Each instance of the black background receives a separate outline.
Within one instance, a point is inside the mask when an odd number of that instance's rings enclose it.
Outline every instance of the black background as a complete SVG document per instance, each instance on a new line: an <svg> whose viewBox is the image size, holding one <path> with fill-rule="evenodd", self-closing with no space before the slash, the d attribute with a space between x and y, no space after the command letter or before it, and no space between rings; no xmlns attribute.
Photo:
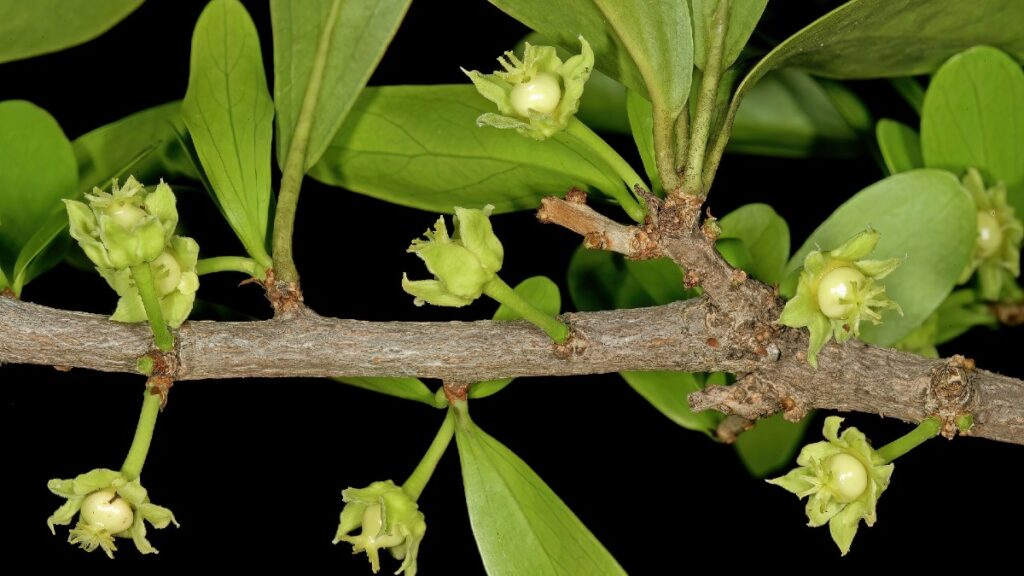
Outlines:
<svg viewBox="0 0 1024 576"><path fill-rule="evenodd" d="M120 464L134 429L141 388L138 376L5 365L0 371L3 399L5 507L4 562L111 570L134 566L156 571L189 565L298 569L347 574L369 573L365 556L352 556L346 545L331 546L343 488L386 478L402 481L424 452L444 414L420 405L314 379L182 382L174 387L169 407L161 416L143 478L153 500L174 510L183 527L149 533L161 555L141 558L125 540L115 562L67 546L65 529L51 537L44 520L62 501L45 490L46 480ZM473 403L474 421L529 462L632 574L683 573L711 565L710 570L877 568L900 565L949 567L949 562L1017 560L1021 536L1020 448L977 439L932 442L899 461L890 489L880 503L878 525L860 531L850 555L841 560L825 529L806 529L802 504L789 494L750 477L729 448L672 425L614 375L518 381L496 397ZM0 66L0 99L26 98L51 111L71 138L132 112L184 96L191 31L204 2L151 0L108 34L69 51ZM422 265L403 251L437 216L394 206L306 180L297 220L296 251L308 305L324 315L375 320L488 318L496 306L484 299L462 310L415 308L399 286L403 270L422 274ZM459 66L490 71L496 56L516 42L526 30L484 2L416 1L371 84L464 82ZM795 247L842 199L883 176L871 159L802 161L730 156L724 161L709 204L717 215L751 201L769 202L790 222ZM483 574L469 526L454 445L420 500L429 528L420 556L421 574ZM564 268L580 239L524 213L495 217L495 227L507 247L503 277L512 284L534 274L546 274L564 286ZM23 294L24 299L64 308L110 313L116 298L99 277L64 265L36 280ZM969 354L983 367L1024 378L1019 359L1023 330L976 331L943 351ZM183 221L207 255L243 252L203 194L184 192L179 197ZM236 287L238 277L204 277L200 296L265 318L270 313L257 286ZM916 123L910 112L883 82L854 84L878 113ZM777 38L811 21L821 11L788 5L765 21L766 36ZM906 425L857 413L847 419L881 444L908 429ZM260 31L268 76L273 76L267 3L246 2ZM632 154L631 142L620 138L611 142ZM821 414L811 426L812 439L819 437ZM397 568L387 557L383 570Z"/></svg>

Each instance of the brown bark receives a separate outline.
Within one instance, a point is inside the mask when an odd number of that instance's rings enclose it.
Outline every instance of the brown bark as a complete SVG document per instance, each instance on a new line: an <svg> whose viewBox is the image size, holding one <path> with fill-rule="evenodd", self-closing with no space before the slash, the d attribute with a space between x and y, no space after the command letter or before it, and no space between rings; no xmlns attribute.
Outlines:
<svg viewBox="0 0 1024 576"><path fill-rule="evenodd" d="M175 355L162 361L163 375L178 380L251 377L416 376L466 383L503 377L576 375L640 370L723 371L737 375L736 385L711 387L692 394L689 401L696 410L715 409L734 416L720 433L733 438L752 421L780 411L797 420L813 408L868 412L915 422L934 414L944 419L946 435L953 435L956 417L971 413L975 424L968 434L1024 445L1024 381L976 369L968 358L933 360L853 341L824 347L816 370L806 362L807 332L775 324L783 305L774 290L730 267L714 249L714 226L699 223L700 200L679 196L664 202L648 199L651 215L643 226L627 227L601 216L582 203L546 198L538 216L544 221L563 225L588 237L603 239L593 244L637 258L669 256L686 269L686 282L704 287L705 297L658 307L563 315L573 331L569 344L555 347L542 331L524 322L372 322L323 318L302 307L273 320L257 322L188 322L177 332ZM58 310L0 297L0 363L25 363L126 372L136 371L138 358L151 352L151 337L147 326L118 324L96 315Z"/></svg>

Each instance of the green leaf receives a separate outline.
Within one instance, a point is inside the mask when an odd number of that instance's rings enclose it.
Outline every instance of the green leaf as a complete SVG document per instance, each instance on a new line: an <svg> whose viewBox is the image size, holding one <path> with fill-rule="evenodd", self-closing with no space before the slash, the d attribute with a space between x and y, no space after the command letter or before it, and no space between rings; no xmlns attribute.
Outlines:
<svg viewBox="0 0 1024 576"><path fill-rule="evenodd" d="M733 0L729 5L729 11L726 23L726 31L721 69L726 70L736 61L762 15L768 0ZM694 64L703 70L707 60L707 51L710 44L710 34L714 13L720 0L690 0L693 26Z"/></svg>
<svg viewBox="0 0 1024 576"><path fill-rule="evenodd" d="M735 238L719 238L716 242L716 249L723 258L733 267L750 273L753 268L751 255L746 245L742 240Z"/></svg>
<svg viewBox="0 0 1024 576"><path fill-rule="evenodd" d="M419 402L435 407L435 393L431 392L423 382L417 378L405 377L333 377L332 380L345 384L386 395Z"/></svg>
<svg viewBox="0 0 1024 576"><path fill-rule="evenodd" d="M937 331L934 344L939 345L956 338L975 326L985 326L992 329L998 328L999 322L988 306L986 302L979 300L976 293L970 289L963 289L952 292L940 306L936 312L938 316Z"/></svg>
<svg viewBox="0 0 1024 576"><path fill-rule="evenodd" d="M662 195L664 191L657 168L654 145L653 126L653 116L651 104L645 98L635 91L628 90L626 97L626 109L631 133L636 144L647 176L657 194Z"/></svg>
<svg viewBox="0 0 1024 576"><path fill-rule="evenodd" d="M908 76L929 73L937 69L949 56L977 44L996 46L1024 60L1024 35L1020 34L1019 22L1024 21L1024 3L1016 0L977 0L973 2L958 0L908 0L901 2L886 0L852 0L825 15L781 43L752 68L738 87L728 112L733 118L743 97L767 72L787 66L800 68L816 75L848 79Z"/></svg>
<svg viewBox="0 0 1024 576"><path fill-rule="evenodd" d="M58 51L89 41L103 34L139 7L144 0L0 0L0 37L3 41L0 45L0 63L22 59Z"/></svg>
<svg viewBox="0 0 1024 576"><path fill-rule="evenodd" d="M821 84L805 72L789 68L770 72L748 92L736 113L727 151L740 153L789 157L820 156L848 157L859 153L862 147L856 133L836 109L828 94Z"/></svg>
<svg viewBox="0 0 1024 576"><path fill-rule="evenodd" d="M625 259L620 255L605 251L588 249L581 245L571 258L567 274L569 293L577 309L581 311L590 311L653 306L694 297L700 293L695 290L686 289L683 284L683 273L679 266L667 258L635 261Z"/></svg>
<svg viewBox="0 0 1024 576"><path fill-rule="evenodd" d="M791 259L787 267L787 278L801 266L807 253L815 249L831 250L870 226L881 234L881 239L869 258L876 261L896 257L906 260L883 281L888 295L902 307L903 317L892 311L884 312L882 325L861 324L861 339L880 345L891 345L922 323L950 293L972 252L976 235L975 209L972 201L953 174L942 170L920 169L891 176L859 192L835 211L809 238Z"/></svg>
<svg viewBox="0 0 1024 576"><path fill-rule="evenodd" d="M621 372L620 374L632 388L660 412L678 425L688 429L711 434L724 417L718 412L711 410L695 413L690 409L687 398L688 394L703 389L703 376L699 374L665 371L650 371L648 372Z"/></svg>
<svg viewBox="0 0 1024 576"><path fill-rule="evenodd" d="M283 169L307 92L310 88L317 89L317 98L311 102L314 110L305 153L305 169L312 167L321 157L385 51L412 0L309 0L299 3L292 0L271 0L270 5L274 42L274 96L277 112L277 160ZM329 43L321 45L321 36L326 32L329 36ZM318 59L322 60L321 66L315 65Z"/></svg>
<svg viewBox="0 0 1024 576"><path fill-rule="evenodd" d="M582 311L610 310L615 308L618 293L625 274L623 261L607 251L590 249L582 245L573 253L567 272L567 283L570 296L577 310Z"/></svg>
<svg viewBox="0 0 1024 576"><path fill-rule="evenodd" d="M753 428L742 433L734 443L739 457L749 472L755 477L764 478L790 463L799 449L807 427L813 418L809 415L804 417L800 422L795 423L785 420L781 413L758 421Z"/></svg>
<svg viewBox="0 0 1024 576"><path fill-rule="evenodd" d="M594 131L626 134L630 133L630 125L626 112L627 90L622 84L598 70L593 70L580 101L580 106L575 116ZM558 49L559 56L565 58L566 51Z"/></svg>
<svg viewBox="0 0 1024 576"><path fill-rule="evenodd" d="M898 3L887 0L853 0L835 9L785 40L768 54L749 74L748 79L783 66L797 67L821 76L850 79L920 75L934 71L950 56L980 43L1001 48L1020 58L1024 58L1024 35L1020 34L1020 22L1024 20L1024 5L1016 0L977 0L973 2L958 0L908 0Z"/></svg>
<svg viewBox="0 0 1024 576"><path fill-rule="evenodd" d="M628 283L621 289L617 308L633 308L666 304L694 297L697 293L695 291L686 289L683 282L683 271L675 262L667 258L661 258L645 260L630 260L615 254L621 260L628 278L635 279L635 284Z"/></svg>
<svg viewBox="0 0 1024 576"><path fill-rule="evenodd" d="M188 89L182 107L182 113L202 165L226 218L250 255L262 265L269 267L272 263L265 246L270 204L270 152L273 127L273 104L267 87L258 37L254 23L239 0L212 0L200 15L193 36Z"/></svg>
<svg viewBox="0 0 1024 576"><path fill-rule="evenodd" d="M554 139L536 142L509 131L477 126L476 117L494 107L470 85L440 85L436 86L396 86L364 89L322 160L309 172L317 180L397 204L438 212L452 212L454 206L481 206L490 202L498 213L535 208L543 196L562 193L572 186L609 190L621 188L622 181L597 160L589 158L580 151Z"/></svg>
<svg viewBox="0 0 1024 576"><path fill-rule="evenodd" d="M467 414L460 414L456 435L471 526L488 576L521 575L609 575L625 573L613 557L566 505L525 462L470 421Z"/></svg>
<svg viewBox="0 0 1024 576"><path fill-rule="evenodd" d="M743 268L760 281L769 284L775 284L781 282L790 251L790 234L785 220L766 204L748 204L737 209L720 219L719 224L722 230L721 238L735 238L742 241L750 254L750 269Z"/></svg>
<svg viewBox="0 0 1024 576"><path fill-rule="evenodd" d="M26 274L32 259L18 258L37 232L53 215L65 211L61 199L74 197L77 187L77 171L73 149L56 120L44 110L26 101L14 100L0 102L0 268L15 293L20 295L21 288L29 279Z"/></svg>
<svg viewBox="0 0 1024 576"><path fill-rule="evenodd" d="M934 76L926 94L921 119L921 142L925 166L946 169L962 176L968 167L977 168L990 186L1000 180L1007 185L1008 199L1019 215L1024 214L1024 71L1012 58L994 48L979 46L952 57ZM1017 3L1022 14L1016 26L1018 32L1024 19L1024 3Z"/></svg>
<svg viewBox="0 0 1024 576"><path fill-rule="evenodd" d="M876 129L876 135L881 154L890 174L905 172L924 166L922 155L920 138L915 130L899 122L887 119L883 119L878 122Z"/></svg>
<svg viewBox="0 0 1024 576"><path fill-rule="evenodd" d="M78 164L79 190L89 192L94 187L107 187L111 178L116 177L130 165L132 174L140 181L148 185L158 183L159 179L170 179L178 177L199 180L198 176L176 136L178 130L184 130L180 102L174 101L132 114L115 122L95 129L79 137L72 142Z"/></svg>
<svg viewBox="0 0 1024 576"><path fill-rule="evenodd" d="M514 288L514 292L529 303L550 316L557 316L561 311L561 298L558 286L550 279L544 276L534 276L521 282ZM504 378L471 384L469 397L474 399L483 398L497 393L514 380L513 378ZM520 315L502 303L493 315L493 319L497 321L508 321L521 319Z"/></svg>
<svg viewBox="0 0 1024 576"><path fill-rule="evenodd" d="M596 67L629 88L646 95L646 85L635 63L621 40L608 24L606 18L593 0L560 0L554 7L549 0L488 0L494 5L509 15L563 48L575 49L579 45L578 36L586 38L595 52Z"/></svg>
<svg viewBox="0 0 1024 576"><path fill-rule="evenodd" d="M646 95L651 102L655 115L665 117L670 123L681 112L688 98L692 79L691 73L694 59L694 45L688 5L684 2L651 2L647 0L592 0L605 18L610 31L615 34L619 42L632 59L646 86ZM546 1L548 12L554 12Z"/></svg>

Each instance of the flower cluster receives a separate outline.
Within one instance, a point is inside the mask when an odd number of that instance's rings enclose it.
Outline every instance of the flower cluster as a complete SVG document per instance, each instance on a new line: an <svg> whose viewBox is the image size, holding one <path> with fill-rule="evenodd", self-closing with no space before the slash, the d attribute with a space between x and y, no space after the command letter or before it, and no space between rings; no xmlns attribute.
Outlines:
<svg viewBox="0 0 1024 576"><path fill-rule="evenodd" d="M175 197L170 187L162 182L150 193L131 175L122 187L114 180L111 193L97 189L87 196L88 204L73 200L65 200L70 224L70 233L103 277L120 297L113 320L124 322L141 322L148 318L131 272L132 267L149 264L164 318L171 327L179 327L191 310L198 285L196 270L198 246L193 239L174 235L178 219Z"/></svg>

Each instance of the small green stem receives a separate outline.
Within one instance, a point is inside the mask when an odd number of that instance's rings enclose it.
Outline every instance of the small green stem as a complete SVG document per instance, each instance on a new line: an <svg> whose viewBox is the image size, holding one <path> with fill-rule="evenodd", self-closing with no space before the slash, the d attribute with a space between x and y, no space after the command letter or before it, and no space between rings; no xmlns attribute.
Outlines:
<svg viewBox="0 0 1024 576"><path fill-rule="evenodd" d="M891 462L928 440L938 435L941 428L941 421L936 417L929 417L922 421L914 430L882 447L877 451L877 455L886 463Z"/></svg>
<svg viewBox="0 0 1024 576"><path fill-rule="evenodd" d="M673 137L677 147L675 160L676 160L675 168L680 171L684 168L688 151L689 139L689 113L688 106L684 106L676 120L675 125L675 132Z"/></svg>
<svg viewBox="0 0 1024 576"><path fill-rule="evenodd" d="M618 153L598 135L574 116L568 123L565 132L574 138L587 148L595 153L622 179L629 191L625 192L620 188L608 191L620 204L629 217L638 222L642 222L645 216L645 211L637 202L633 195L637 185L647 189L645 182Z"/></svg>
<svg viewBox="0 0 1024 576"><path fill-rule="evenodd" d="M169 352L173 350L174 344L174 337L165 323L149 263L145 263L130 267L131 274L138 290L152 330L157 347L163 352Z"/></svg>
<svg viewBox="0 0 1024 576"><path fill-rule="evenodd" d="M684 171L683 193L703 196L703 179L705 155L712 121L715 113L718 89L721 79L721 69L727 25L728 9L728 0L720 0L716 9L711 30L710 44L699 94L691 133L687 160Z"/></svg>
<svg viewBox="0 0 1024 576"><path fill-rule="evenodd" d="M449 445L455 430L455 414L450 408L441 426L425 454L419 463L402 486L403 490L413 501L417 501L425 488L436 468L438 463Z"/></svg>
<svg viewBox="0 0 1024 576"><path fill-rule="evenodd" d="M319 97L332 35L342 0L333 0L320 36L309 79L291 139L282 173L275 216L272 244L273 267L278 281L290 283L298 282L299 275L294 263L292 248L294 224L300 190L307 166L307 149Z"/></svg>
<svg viewBox="0 0 1024 576"><path fill-rule="evenodd" d="M197 261L196 272L200 276L213 273L224 272L239 272L253 277L257 276L256 270L257 264L253 259L245 257L228 256L201 259Z"/></svg>
<svg viewBox="0 0 1024 576"><path fill-rule="evenodd" d="M663 186L667 193L675 192L680 184L676 169L676 158L677 142L675 138L676 130L675 126L686 107L684 102L683 110L677 111L670 111L666 109L660 98L653 98L652 103L652 134L657 170Z"/></svg>
<svg viewBox="0 0 1024 576"><path fill-rule="evenodd" d="M915 111L919 116L922 112L925 92L920 83L914 77L899 77L888 79L891 85Z"/></svg>
<svg viewBox="0 0 1024 576"><path fill-rule="evenodd" d="M510 308L521 317L544 330L556 344L562 344L568 339L569 331L567 326L556 318L549 315L538 309L518 295L507 283L496 276L484 286L484 293L500 303Z"/></svg>
<svg viewBox="0 0 1024 576"><path fill-rule="evenodd" d="M139 477L143 468L150 446L161 402L161 395L153 393L147 386L144 395L144 400L133 440L127 456L121 468L121 473L130 481Z"/></svg>

